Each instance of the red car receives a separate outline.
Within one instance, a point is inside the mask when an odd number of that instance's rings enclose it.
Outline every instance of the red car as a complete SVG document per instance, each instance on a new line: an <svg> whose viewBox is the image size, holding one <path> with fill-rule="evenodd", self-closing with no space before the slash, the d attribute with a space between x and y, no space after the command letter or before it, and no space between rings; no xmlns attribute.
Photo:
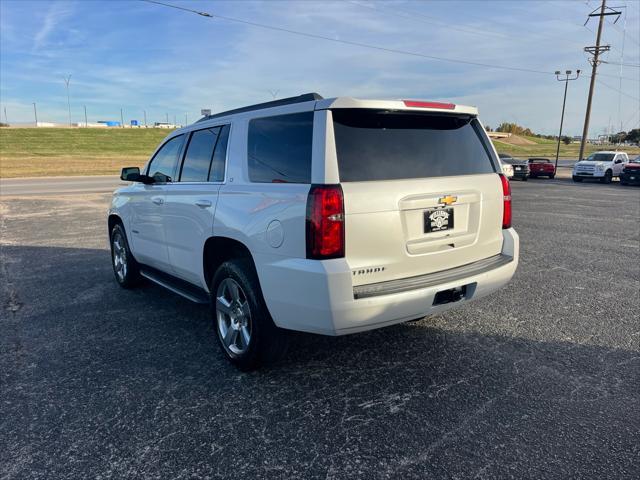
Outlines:
<svg viewBox="0 0 640 480"><path fill-rule="evenodd" d="M640 155L625 165L622 171L619 176L621 185L640 185Z"/></svg>
<svg viewBox="0 0 640 480"><path fill-rule="evenodd" d="M543 176L546 176L552 179L555 177L556 171L554 164L549 160L545 158L529 158L528 162L529 164L529 176L532 178Z"/></svg>

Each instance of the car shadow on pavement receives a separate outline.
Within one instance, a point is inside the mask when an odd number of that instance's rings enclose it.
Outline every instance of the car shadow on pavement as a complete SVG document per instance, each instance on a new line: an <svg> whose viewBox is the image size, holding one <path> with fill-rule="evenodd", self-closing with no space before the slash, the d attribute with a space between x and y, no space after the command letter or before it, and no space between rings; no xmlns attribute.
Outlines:
<svg viewBox="0 0 640 480"><path fill-rule="evenodd" d="M0 343L0 470L9 478L147 477L178 478L207 475L228 478L465 478L471 476L533 478L553 477L630 478L636 477L640 426L638 415L640 357L637 352L557 341L539 341L447 328L447 322L430 319L355 335L335 338L293 333L291 350L281 364L250 374L239 373L225 361L217 346L208 310L151 284L130 292L119 288L112 277L108 250L2 245L2 313Z"/></svg>

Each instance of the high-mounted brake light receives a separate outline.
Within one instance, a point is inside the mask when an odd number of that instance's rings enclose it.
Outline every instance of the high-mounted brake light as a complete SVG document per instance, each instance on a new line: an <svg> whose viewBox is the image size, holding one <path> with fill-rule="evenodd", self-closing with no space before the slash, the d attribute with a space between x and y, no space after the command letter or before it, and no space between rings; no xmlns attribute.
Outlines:
<svg viewBox="0 0 640 480"><path fill-rule="evenodd" d="M308 195L307 204L306 231L306 246L307 258L314 259L326 259L344 257L345 249L344 206L342 189L340 185L312 185Z"/></svg>
<svg viewBox="0 0 640 480"><path fill-rule="evenodd" d="M456 105L451 103L433 102L429 102L409 100L404 100L405 107L429 108L442 109L451 110L455 109Z"/></svg>
<svg viewBox="0 0 640 480"><path fill-rule="evenodd" d="M512 219L512 205L510 184L506 176L502 174L499 174L502 185L503 197L503 211L502 228L507 229L511 227Z"/></svg>

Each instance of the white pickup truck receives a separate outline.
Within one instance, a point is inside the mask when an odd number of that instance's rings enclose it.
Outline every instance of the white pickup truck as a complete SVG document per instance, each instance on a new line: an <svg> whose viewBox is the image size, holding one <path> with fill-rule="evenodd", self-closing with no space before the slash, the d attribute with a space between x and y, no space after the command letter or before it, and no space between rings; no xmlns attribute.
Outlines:
<svg viewBox="0 0 640 480"><path fill-rule="evenodd" d="M121 178L132 183L114 192L108 223L115 279L124 288L132 288L142 276L195 302L211 302L215 332L224 353L239 369L248 370L279 357L285 348L288 329L330 335L349 334L412 320L459 306L494 292L509 282L518 264L519 239L511 224L511 197L509 182L501 172L498 157L472 107L433 102L398 100L325 99L314 93L211 115L187 127L169 133L142 171L136 167L124 169Z"/></svg>
<svg viewBox="0 0 640 480"><path fill-rule="evenodd" d="M602 151L593 153L585 160L577 162L574 166L572 175L573 181L580 182L584 179L597 179L602 183L610 183L614 177L618 177L629 160L627 153L615 151Z"/></svg>

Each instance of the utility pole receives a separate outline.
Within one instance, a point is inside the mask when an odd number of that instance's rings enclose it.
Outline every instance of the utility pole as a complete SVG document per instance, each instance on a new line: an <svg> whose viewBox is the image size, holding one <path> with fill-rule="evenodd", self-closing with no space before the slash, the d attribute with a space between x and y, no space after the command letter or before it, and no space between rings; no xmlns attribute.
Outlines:
<svg viewBox="0 0 640 480"><path fill-rule="evenodd" d="M121 115L121 127L124 128L123 110L121 107L120 111Z"/></svg>
<svg viewBox="0 0 640 480"><path fill-rule="evenodd" d="M144 118L144 124L146 128L147 126L147 119L146 110L143 110Z"/></svg>
<svg viewBox="0 0 640 480"><path fill-rule="evenodd" d="M85 123L85 128L89 127L88 126L87 113L86 105L84 105L84 109Z"/></svg>
<svg viewBox="0 0 640 480"><path fill-rule="evenodd" d="M36 107L36 103L34 101L33 103L34 111L35 121L35 125L37 128L38 124L37 111Z"/></svg>
<svg viewBox="0 0 640 480"><path fill-rule="evenodd" d="M599 22L596 39L596 46L585 47L584 51L593 55L593 57L590 61L592 65L592 71L588 98L579 156L579 161L583 159L584 151L588 135L590 116L596 76L600 53L611 50L609 45L601 46L600 44L604 20L604 16L617 15L619 18L620 12L610 9L606 12L606 0L602 0L599 13L596 13L597 9L589 14L586 24L591 17L599 17Z"/></svg>
<svg viewBox="0 0 640 480"><path fill-rule="evenodd" d="M556 156L555 163L555 170L557 173L560 144L562 135L562 133L564 116L567 93L568 82L575 80L579 77L580 71L579 68L576 72L575 78L569 78L573 71L569 70L565 70L565 78L560 78L561 72L557 70L555 73L558 81L562 81L565 82L564 94L562 110L560 128L558 136Z"/></svg>
<svg viewBox="0 0 640 480"><path fill-rule="evenodd" d="M5 122L8 126L9 124L7 114L6 107L4 107Z"/></svg>
<svg viewBox="0 0 640 480"><path fill-rule="evenodd" d="M169 117L167 112L166 115L166 123L169 124Z"/></svg>
<svg viewBox="0 0 640 480"><path fill-rule="evenodd" d="M69 128L70 126L71 128L71 118L70 101L69 90L69 86L71 75L67 75L69 76L64 77L65 85L66 83L66 88L68 104Z"/></svg>

